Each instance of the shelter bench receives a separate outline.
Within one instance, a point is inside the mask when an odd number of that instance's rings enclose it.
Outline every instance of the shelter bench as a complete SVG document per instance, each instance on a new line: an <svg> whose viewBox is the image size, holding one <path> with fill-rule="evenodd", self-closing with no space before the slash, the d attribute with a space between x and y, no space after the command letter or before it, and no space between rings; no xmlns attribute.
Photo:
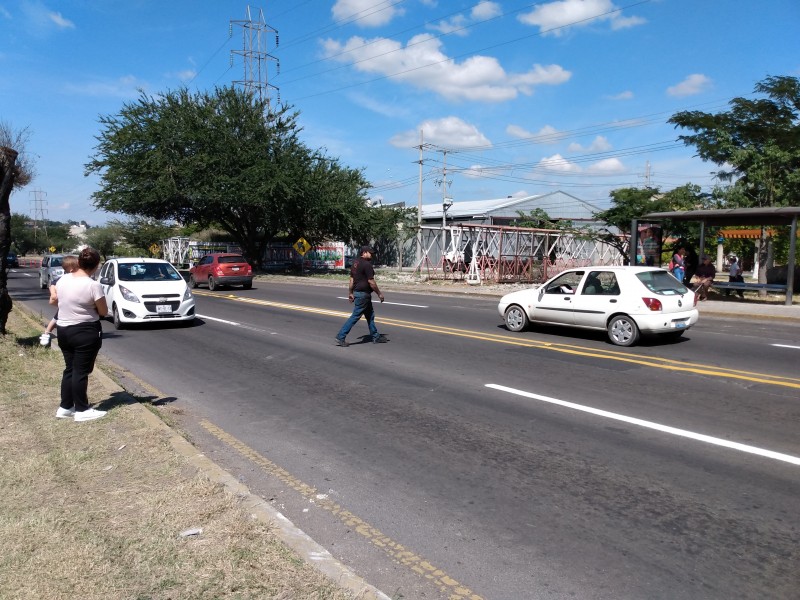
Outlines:
<svg viewBox="0 0 800 600"><path fill-rule="evenodd" d="M711 286L720 290L740 290L745 291L749 290L754 291L762 290L778 292L786 292L788 287L787 284L750 283L742 282L714 281Z"/></svg>

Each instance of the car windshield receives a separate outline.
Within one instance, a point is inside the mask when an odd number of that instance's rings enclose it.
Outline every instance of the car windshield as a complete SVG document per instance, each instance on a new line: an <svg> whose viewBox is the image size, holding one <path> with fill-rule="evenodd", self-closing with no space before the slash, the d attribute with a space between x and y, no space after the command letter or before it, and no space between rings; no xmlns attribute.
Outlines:
<svg viewBox="0 0 800 600"><path fill-rule="evenodd" d="M645 271L635 275L651 292L664 295L681 295L686 294L689 290L672 275L668 271L663 270Z"/></svg>
<svg viewBox="0 0 800 600"><path fill-rule="evenodd" d="M51 257L51 259L49 265L51 267L58 267L62 266L62 261L63 261L62 257Z"/></svg>
<svg viewBox="0 0 800 600"><path fill-rule="evenodd" d="M222 256L218 258L218 263L244 263L246 262L243 256L238 255L236 256Z"/></svg>
<svg viewBox="0 0 800 600"><path fill-rule="evenodd" d="M176 281L183 278L170 264L164 263L143 263L122 263L118 264L119 279L123 281Z"/></svg>

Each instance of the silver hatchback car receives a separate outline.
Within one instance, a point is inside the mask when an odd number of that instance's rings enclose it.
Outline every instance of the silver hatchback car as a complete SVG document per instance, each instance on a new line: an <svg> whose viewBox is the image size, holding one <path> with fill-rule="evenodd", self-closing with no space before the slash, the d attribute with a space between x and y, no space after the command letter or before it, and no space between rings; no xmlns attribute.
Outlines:
<svg viewBox="0 0 800 600"><path fill-rule="evenodd" d="M63 264L63 260L66 255L62 254L51 254L43 256L39 272L39 284L41 289L46 289L57 281L64 273Z"/></svg>

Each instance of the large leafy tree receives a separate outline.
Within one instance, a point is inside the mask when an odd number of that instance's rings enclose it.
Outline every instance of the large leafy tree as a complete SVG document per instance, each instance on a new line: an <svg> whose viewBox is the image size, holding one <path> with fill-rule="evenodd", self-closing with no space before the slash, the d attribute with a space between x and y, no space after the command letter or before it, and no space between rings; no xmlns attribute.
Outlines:
<svg viewBox="0 0 800 600"><path fill-rule="evenodd" d="M752 98L737 97L729 102L730 110L714 114L697 111L683 111L672 116L668 122L693 133L678 136L683 142L696 148L698 156L719 166L718 177L723 181L731 183L736 192L728 195L732 206L755 207L785 206L796 202L800 192L800 78L786 76L771 76L757 83L754 92L762 97ZM763 242L760 246L759 263L766 264L768 244ZM760 281L766 281L766 269L760 269L759 276ZM766 231L762 230L762 241L767 242Z"/></svg>
<svg viewBox="0 0 800 600"><path fill-rule="evenodd" d="M7 289L7 256L9 252L11 243L11 223L10 196L13 190L23 187L31 181L34 175L32 163L29 158L26 151L30 135L27 128L17 131L5 122L0 122L0 334L5 335L8 316L12 308L12 302Z"/></svg>
<svg viewBox="0 0 800 600"><path fill-rule="evenodd" d="M186 88L151 98L143 93L136 102L125 104L118 115L103 116L96 152L86 167L86 172L100 174L102 186L92 197L97 208L128 215L224 229L240 245L250 261L256 263L265 251L267 242L278 235L305 236L311 244L329 237L353 240L360 214L367 210L364 194L368 186L360 171L348 169L319 150L311 150L299 140L298 114L284 105L274 112L248 92L233 88L218 88L212 93L191 94Z"/></svg>

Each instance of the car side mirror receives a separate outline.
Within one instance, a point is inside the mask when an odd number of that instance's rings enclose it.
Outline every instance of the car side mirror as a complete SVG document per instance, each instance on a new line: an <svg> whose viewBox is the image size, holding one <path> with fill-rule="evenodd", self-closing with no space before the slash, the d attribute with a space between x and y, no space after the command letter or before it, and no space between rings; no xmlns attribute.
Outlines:
<svg viewBox="0 0 800 600"><path fill-rule="evenodd" d="M107 277L101 277L99 281L101 285L113 285L113 281L112 278L110 278L106 276Z"/></svg>

